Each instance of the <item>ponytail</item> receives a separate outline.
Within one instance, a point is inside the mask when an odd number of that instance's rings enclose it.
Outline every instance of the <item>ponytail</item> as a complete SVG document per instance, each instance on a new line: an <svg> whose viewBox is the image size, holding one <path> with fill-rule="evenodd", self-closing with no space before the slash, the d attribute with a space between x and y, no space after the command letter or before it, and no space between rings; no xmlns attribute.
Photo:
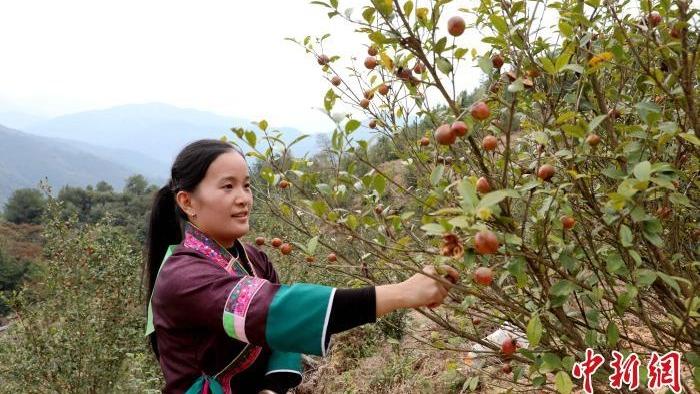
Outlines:
<svg viewBox="0 0 700 394"><path fill-rule="evenodd" d="M152 207L150 217L147 240L147 255L146 270L148 290L147 295L147 300L150 300L161 264L169 245L181 243L182 235L180 221L180 210L175 201L175 194L172 189L172 182L169 182L156 193ZM158 358L159 354L155 337L155 332L149 336L151 347Z"/></svg>

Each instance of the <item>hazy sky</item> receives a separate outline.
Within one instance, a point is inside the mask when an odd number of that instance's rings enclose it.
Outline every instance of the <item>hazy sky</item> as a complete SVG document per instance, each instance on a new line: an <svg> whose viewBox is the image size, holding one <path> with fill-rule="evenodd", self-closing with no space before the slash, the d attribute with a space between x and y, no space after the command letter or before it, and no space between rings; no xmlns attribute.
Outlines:
<svg viewBox="0 0 700 394"><path fill-rule="evenodd" d="M274 125L294 126L307 132L328 131L328 121L315 107L321 107L323 95L330 85L323 79L314 58L284 38L333 33L327 44L328 53L365 58L367 37L353 32L353 27L339 19L329 20L324 9L305 0L263 1L202 0L198 1L125 0L115 1L87 0L23 0L19 1L1 0L0 5L0 71L0 111L14 110L49 116L132 103L160 102L256 120L264 118ZM475 87L480 77L476 69L463 68L461 88ZM461 46L477 45L478 37L465 35L459 38ZM341 9L361 2L340 0ZM461 1L459 7L473 3Z"/></svg>

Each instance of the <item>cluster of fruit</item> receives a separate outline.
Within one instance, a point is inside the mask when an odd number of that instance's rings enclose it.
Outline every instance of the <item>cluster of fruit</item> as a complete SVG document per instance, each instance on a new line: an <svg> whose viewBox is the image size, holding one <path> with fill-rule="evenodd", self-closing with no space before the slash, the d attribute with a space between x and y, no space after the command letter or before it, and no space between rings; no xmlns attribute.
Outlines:
<svg viewBox="0 0 700 394"><path fill-rule="evenodd" d="M270 242L270 245L274 248L278 248L282 255L287 255L291 254L293 248L290 243L285 243L279 238L274 237ZM254 240L257 246L262 246L266 245L266 241L265 237L258 237ZM327 256L327 262L337 262L337 257L335 253L329 253ZM310 255L306 257L306 261L310 263L315 262L315 257Z"/></svg>

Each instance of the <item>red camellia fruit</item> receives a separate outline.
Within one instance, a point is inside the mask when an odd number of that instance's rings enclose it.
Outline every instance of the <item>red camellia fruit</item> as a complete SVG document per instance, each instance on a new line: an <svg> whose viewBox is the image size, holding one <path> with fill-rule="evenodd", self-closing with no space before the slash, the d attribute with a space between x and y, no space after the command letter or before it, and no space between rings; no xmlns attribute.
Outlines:
<svg viewBox="0 0 700 394"><path fill-rule="evenodd" d="M425 67L424 66L421 62L417 62L413 68L413 72L417 74L421 74L425 71Z"/></svg>
<svg viewBox="0 0 700 394"><path fill-rule="evenodd" d="M562 216L560 219L564 229L568 230L574 227L574 226L576 222L574 218L569 216Z"/></svg>
<svg viewBox="0 0 700 394"><path fill-rule="evenodd" d="M379 93L385 96L388 94L389 90L389 86L385 84L383 84L379 86L377 90L378 90Z"/></svg>
<svg viewBox="0 0 700 394"><path fill-rule="evenodd" d="M478 254L492 254L496 253L500 245L498 240L495 234L489 230L482 230L477 233L474 238L474 245L476 250Z"/></svg>
<svg viewBox="0 0 700 394"><path fill-rule="evenodd" d="M369 107L370 103L370 101L368 99L364 98L360 101L360 106L366 109L367 108Z"/></svg>
<svg viewBox="0 0 700 394"><path fill-rule="evenodd" d="M363 92L364 97L369 100L373 99L374 95L374 91L372 90L367 90Z"/></svg>
<svg viewBox="0 0 700 394"><path fill-rule="evenodd" d="M340 85L342 81L340 77L336 75L332 77L331 82L334 86L338 86Z"/></svg>
<svg viewBox="0 0 700 394"><path fill-rule="evenodd" d="M555 170L553 166L548 164L545 164L541 166L540 167L537 174L539 178L545 181L546 181L550 180L553 176L555 172Z"/></svg>
<svg viewBox="0 0 700 394"><path fill-rule="evenodd" d="M478 192L483 194L487 193L491 190L490 185L488 181L485 177L481 177L477 180L476 184L476 188Z"/></svg>
<svg viewBox="0 0 700 394"><path fill-rule="evenodd" d="M514 339L509 337L504 340L501 345L501 353L504 357L508 357L514 354L517 348L517 341Z"/></svg>
<svg viewBox="0 0 700 394"><path fill-rule="evenodd" d="M309 263L311 263L315 262L315 257L313 256L308 256L307 255L306 260Z"/></svg>
<svg viewBox="0 0 700 394"><path fill-rule="evenodd" d="M678 25L674 25L671 30L670 35L672 38L676 39L680 39L681 37L683 28L682 27Z"/></svg>
<svg viewBox="0 0 700 394"><path fill-rule="evenodd" d="M328 56L324 54L322 54L317 57L317 61L319 65L324 65L328 64L330 60Z"/></svg>
<svg viewBox="0 0 700 394"><path fill-rule="evenodd" d="M370 56L365 59L364 64L366 68L370 69L370 70L375 68L377 64L377 61L375 57L374 56Z"/></svg>
<svg viewBox="0 0 700 394"><path fill-rule="evenodd" d="M367 52L369 56L376 56L378 53L378 51L376 47L374 46L370 46Z"/></svg>
<svg viewBox="0 0 700 394"><path fill-rule="evenodd" d="M375 129L377 126L377 121L374 119L373 119L369 121L368 126L373 129Z"/></svg>
<svg viewBox="0 0 700 394"><path fill-rule="evenodd" d="M292 249L292 245L288 243L285 243L280 246L280 250L283 255L287 255L291 253Z"/></svg>
<svg viewBox="0 0 700 394"><path fill-rule="evenodd" d="M504 62L504 61L503 57L499 54L495 54L491 59L493 67L497 69L499 69L503 66Z"/></svg>
<svg viewBox="0 0 700 394"><path fill-rule="evenodd" d="M330 253L329 255L328 253L327 260L330 262L335 262L337 261L337 257L335 253Z"/></svg>
<svg viewBox="0 0 700 394"><path fill-rule="evenodd" d="M454 134L459 137L461 137L465 136L468 132L468 127L465 122L460 121L456 121L451 125L451 129Z"/></svg>
<svg viewBox="0 0 700 394"><path fill-rule="evenodd" d="M540 73L537 69L533 68L529 68L526 73L529 77L534 79L541 75L540 74Z"/></svg>
<svg viewBox="0 0 700 394"><path fill-rule="evenodd" d="M257 237L255 240L256 245L261 246L265 244L265 238L263 237Z"/></svg>
<svg viewBox="0 0 700 394"><path fill-rule="evenodd" d="M482 146L484 150L488 151L492 151L496 149L498 143L498 139L494 136L492 135L488 135L483 138L482 142Z"/></svg>
<svg viewBox="0 0 700 394"><path fill-rule="evenodd" d="M412 69L399 67L399 69L396 74L399 79L406 81L410 81L412 77L411 70Z"/></svg>
<svg viewBox="0 0 700 394"><path fill-rule="evenodd" d="M271 245L276 248L280 247L282 244L282 240L278 238L273 238L271 242Z"/></svg>
<svg viewBox="0 0 700 394"><path fill-rule="evenodd" d="M279 185L280 188L285 189L289 187L289 182L285 180L281 180L283 181L280 181L278 185Z"/></svg>
<svg viewBox="0 0 700 394"><path fill-rule="evenodd" d="M466 26L465 22L463 18L459 16L452 16L448 21L447 27L449 34L456 37L461 35L464 31Z"/></svg>
<svg viewBox="0 0 700 394"><path fill-rule="evenodd" d="M421 146L425 146L429 145L430 141L428 137L422 137L419 142L419 143Z"/></svg>
<svg viewBox="0 0 700 394"><path fill-rule="evenodd" d="M648 14L647 19L648 22L651 27L656 27L661 22L662 18L659 12L655 11L652 11L652 12Z"/></svg>
<svg viewBox="0 0 700 394"><path fill-rule="evenodd" d="M508 374L512 372L512 367L510 363L506 363L502 366L501 370L503 373Z"/></svg>
<svg viewBox="0 0 700 394"><path fill-rule="evenodd" d="M586 141L589 145L593 147L597 146L600 142L601 141L601 137L599 135L595 134L591 134L587 136Z"/></svg>
<svg viewBox="0 0 700 394"><path fill-rule="evenodd" d="M474 281L481 285L488 286L492 283L493 279L493 272L490 268L486 267L478 267L474 272Z"/></svg>
<svg viewBox="0 0 700 394"><path fill-rule="evenodd" d="M474 119L481 120L487 119L490 115L490 110L487 104L482 101L480 101L472 105L471 110L471 115Z"/></svg>
<svg viewBox="0 0 700 394"><path fill-rule="evenodd" d="M452 130L450 124L443 124L437 128L435 134L435 138L438 143L442 145L449 145L453 144L456 140L456 134Z"/></svg>
<svg viewBox="0 0 700 394"><path fill-rule="evenodd" d="M375 206L374 211L377 215L381 215L384 209L384 208L383 204L380 203Z"/></svg>
<svg viewBox="0 0 700 394"><path fill-rule="evenodd" d="M472 319L472 323L476 326L481 324L481 319L479 317L475 317Z"/></svg>

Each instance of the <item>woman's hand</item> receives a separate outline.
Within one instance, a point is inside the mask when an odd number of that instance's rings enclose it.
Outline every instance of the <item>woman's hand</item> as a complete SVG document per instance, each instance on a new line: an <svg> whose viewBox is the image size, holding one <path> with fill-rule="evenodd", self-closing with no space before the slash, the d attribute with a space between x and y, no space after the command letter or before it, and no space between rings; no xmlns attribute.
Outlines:
<svg viewBox="0 0 700 394"><path fill-rule="evenodd" d="M376 287L376 315L379 317L396 309L405 308L414 308L423 306L427 306L433 308L441 304L447 295L452 283L456 283L459 278L458 272L454 268L444 265L440 268L447 272L444 280L439 281L421 273L416 274L405 281L395 284L384 285ZM424 273L440 277L435 267L430 265L423 268Z"/></svg>

